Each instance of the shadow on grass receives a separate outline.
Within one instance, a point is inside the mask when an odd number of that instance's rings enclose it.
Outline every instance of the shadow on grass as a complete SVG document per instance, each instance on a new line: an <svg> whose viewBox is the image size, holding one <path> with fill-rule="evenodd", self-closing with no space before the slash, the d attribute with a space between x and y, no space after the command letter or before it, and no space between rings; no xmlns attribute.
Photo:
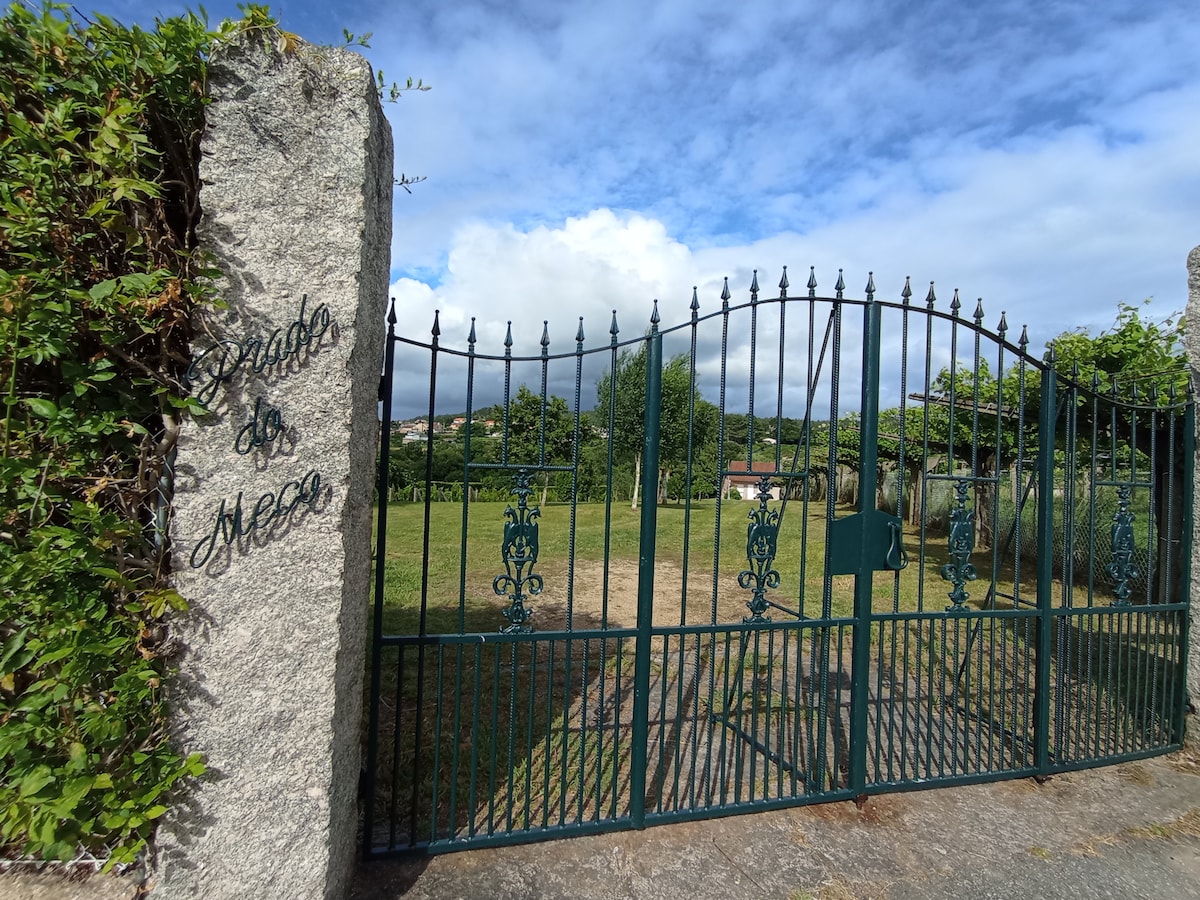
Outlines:
<svg viewBox="0 0 1200 900"><path fill-rule="evenodd" d="M441 548L432 542L433 571L422 618L419 576L389 555L385 634L411 636L383 648L377 778L371 803L374 846L399 850L603 822L628 816L633 644L632 629L602 629L599 614L576 602L570 630L553 603L539 606L535 635L501 636L501 604L479 596L488 584L466 578L463 591L437 582L458 571L457 546ZM879 621L872 631L870 678L877 682L869 737L875 774L899 770L903 778L1021 768L1031 765L1038 621L1000 616ZM1181 614L1168 621L1139 606L1124 614L1099 605L1082 617L1057 616L1051 638L1050 699L1055 762L1099 758L1175 742ZM940 576L950 557L942 536L905 527L912 565L903 573L876 572L876 612L944 611L951 584ZM992 549L971 556L980 577L969 584L972 609L1013 610L1013 594L1032 604L1037 596L1036 561L1024 555L1019 574L1008 556L995 563ZM838 576L830 594L834 615L850 614L853 578ZM677 778L661 750L650 786ZM685 703L660 701L661 713L677 728ZM812 567L802 591L820 597L820 568ZM669 524L683 508L661 507L660 524ZM485 545L471 545L469 559L481 559ZM824 533L814 524L808 538L824 543ZM745 528L740 516L728 516L731 530ZM680 741L669 727L663 732L673 749ZM1108 602L1099 590L1092 601Z"/></svg>
<svg viewBox="0 0 1200 900"><path fill-rule="evenodd" d="M383 849L417 849L432 843L564 826L626 815L628 770L618 750L622 724L611 717L632 690L632 643L628 630L586 638L560 631L566 624L539 615L539 633L501 636L496 623L502 620L499 604L468 598L462 605L430 602L425 609L425 638L383 648L379 705L378 764L372 805L374 846ZM385 607L385 634L420 635L420 606ZM600 620L575 612L573 631L599 630Z"/></svg>

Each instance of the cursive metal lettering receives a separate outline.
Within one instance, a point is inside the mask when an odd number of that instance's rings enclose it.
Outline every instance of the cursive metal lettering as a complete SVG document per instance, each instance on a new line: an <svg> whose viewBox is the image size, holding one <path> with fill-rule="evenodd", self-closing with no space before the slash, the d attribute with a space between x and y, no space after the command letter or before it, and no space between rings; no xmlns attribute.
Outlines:
<svg viewBox="0 0 1200 900"><path fill-rule="evenodd" d="M254 448L267 445L284 431L281 411L261 398L256 399L254 410L251 420L239 431L235 439L234 448L239 455L248 455Z"/></svg>
<svg viewBox="0 0 1200 900"><path fill-rule="evenodd" d="M192 568L201 568L207 563L219 546L228 546L241 537L246 537L258 529L265 529L273 522L284 519L301 503L311 509L315 506L321 492L321 475L315 470L311 470L300 479L287 482L276 492L263 493L251 507L244 506L244 492L239 492L230 511L226 500L222 500L217 512L211 532L194 547L189 560ZM244 512L248 507L249 515Z"/></svg>
<svg viewBox="0 0 1200 900"><path fill-rule="evenodd" d="M214 400L222 384L229 382L244 365L257 374L285 363L321 338L332 325L332 316L326 304L321 303L310 312L306 310L307 298L304 294L296 318L285 328L276 328L266 337L247 337L240 341L232 338L221 340L197 356L190 364L185 375L185 381L192 387L194 396L205 408Z"/></svg>

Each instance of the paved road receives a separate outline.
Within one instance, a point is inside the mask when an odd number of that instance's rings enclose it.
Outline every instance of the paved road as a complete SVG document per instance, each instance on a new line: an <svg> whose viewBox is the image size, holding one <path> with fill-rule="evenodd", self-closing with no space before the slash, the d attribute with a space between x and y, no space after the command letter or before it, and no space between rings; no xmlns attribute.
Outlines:
<svg viewBox="0 0 1200 900"><path fill-rule="evenodd" d="M438 856L415 861L374 863L359 868L354 900L475 900L654 898L658 900L712 898L779 898L783 900L847 900L851 898L950 898L966 900L989 898L1188 898L1200 898L1200 758L1187 754L1056 776L1042 786L1027 780L872 797L861 809L850 803L829 804L616 834Z"/></svg>

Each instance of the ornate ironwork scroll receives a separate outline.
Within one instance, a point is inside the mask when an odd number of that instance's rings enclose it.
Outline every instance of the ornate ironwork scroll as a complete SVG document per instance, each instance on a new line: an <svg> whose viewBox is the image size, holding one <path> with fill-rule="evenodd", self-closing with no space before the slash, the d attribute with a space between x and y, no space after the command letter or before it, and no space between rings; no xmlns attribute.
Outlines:
<svg viewBox="0 0 1200 900"><path fill-rule="evenodd" d="M777 588L780 582L779 572L772 567L777 550L777 542L780 518L779 511L770 509L767 502L771 499L772 482L768 474L760 477L757 496L759 507L749 513L746 555L751 568L738 573L738 585L744 589L752 590L752 597L745 603L752 614L742 620L746 623L771 621L764 613L770 605L766 597L766 590Z"/></svg>
<svg viewBox="0 0 1200 900"><path fill-rule="evenodd" d="M1140 578L1141 574L1133 560L1135 542L1133 531L1133 515L1130 510L1131 486L1121 484L1117 488L1118 502L1118 511L1114 514L1111 532L1111 540L1113 559L1106 567L1106 574L1113 580L1114 606L1129 606L1132 587L1130 583Z"/></svg>
<svg viewBox="0 0 1200 900"><path fill-rule="evenodd" d="M974 511L966 508L967 494L971 482L966 479L958 479L954 486L956 496L954 508L951 512L948 545L950 562L942 566L940 573L942 579L952 582L952 590L947 594L952 602L945 611L963 611L970 594L963 588L966 582L976 580L977 574L975 567L968 561L975 544Z"/></svg>
<svg viewBox="0 0 1200 900"><path fill-rule="evenodd" d="M501 556L507 572L494 578L493 589L496 595L506 597L510 604L502 611L509 624L501 629L501 633L530 633L533 629L528 623L532 611L525 606L525 600L530 596L540 594L543 587L543 576L532 571L538 555L538 519L541 510L536 506L530 508L527 501L533 492L531 482L534 474L521 469L514 477L514 486L511 492L517 496L517 507L507 505L504 514L508 520L504 526L501 548Z"/></svg>

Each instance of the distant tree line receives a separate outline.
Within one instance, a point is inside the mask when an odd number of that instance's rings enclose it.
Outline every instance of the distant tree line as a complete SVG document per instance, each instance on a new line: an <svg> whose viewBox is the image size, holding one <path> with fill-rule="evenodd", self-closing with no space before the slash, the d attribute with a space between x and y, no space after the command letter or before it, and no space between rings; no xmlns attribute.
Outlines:
<svg viewBox="0 0 1200 900"><path fill-rule="evenodd" d="M636 506L643 491L651 491L657 503L716 497L722 487L721 471L745 465L746 460L778 462L783 471L805 467L810 477L791 482L791 491L806 491L810 500L824 500L832 485L841 504L857 503L861 422L857 411L842 416L833 428L828 421L722 412L697 389L687 355L672 356L663 366L659 472L642 472L647 353L645 346L624 352L595 385L595 406L576 417L565 399L551 395L543 405L541 396L522 384L506 410L502 404L472 411L470 428L392 447L388 490L393 500L420 495L426 480L448 487L442 492L460 499L466 482L477 499L508 499L511 470L464 468L468 443L471 462L573 467L573 471L541 472L541 502L566 501L574 494L580 502L627 501ZM922 483L930 471L957 472L985 479L973 487L979 547L993 543L994 508L1001 498L997 477L1032 459L1044 436L1038 434L1040 372L1035 367L1011 367L998 379L983 359L971 366L938 372L926 395L880 413L877 446L878 506L900 512L913 523L925 517ZM1113 327L1095 336L1082 329L1060 334L1053 342L1055 371L1097 395L1162 405L1181 399L1188 383L1182 356L1182 319L1172 316L1158 323L1141 317L1137 308L1122 304ZM1092 419L1110 417L1112 405L1078 404L1073 445L1080 458L1091 453ZM449 425L456 417L443 414L435 419ZM488 434L487 419L502 433ZM1013 503L1019 488L1009 480ZM1140 446L1148 450L1152 443L1143 435Z"/></svg>

